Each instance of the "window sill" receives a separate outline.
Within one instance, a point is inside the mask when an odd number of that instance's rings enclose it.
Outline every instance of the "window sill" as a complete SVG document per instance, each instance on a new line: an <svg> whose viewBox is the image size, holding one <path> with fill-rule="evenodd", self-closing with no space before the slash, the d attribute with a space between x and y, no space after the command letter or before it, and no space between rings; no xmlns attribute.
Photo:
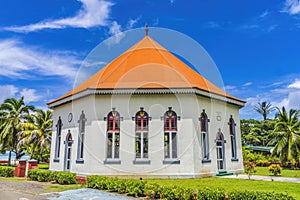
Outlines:
<svg viewBox="0 0 300 200"><path fill-rule="evenodd" d="M106 159L105 161L104 159L104 164L121 164L121 160L117 159Z"/></svg>
<svg viewBox="0 0 300 200"><path fill-rule="evenodd" d="M53 162L59 162L59 159L53 159Z"/></svg>
<svg viewBox="0 0 300 200"><path fill-rule="evenodd" d="M202 159L202 161L200 162L205 163L211 163L211 160L209 159Z"/></svg>
<svg viewBox="0 0 300 200"><path fill-rule="evenodd" d="M84 162L84 160L76 160L76 163L79 164L83 164Z"/></svg>
<svg viewBox="0 0 300 200"><path fill-rule="evenodd" d="M239 161L239 159L237 158L231 158L231 161Z"/></svg>
<svg viewBox="0 0 300 200"><path fill-rule="evenodd" d="M163 164L180 164L180 160L176 159L165 159L164 161L163 159Z"/></svg>
<svg viewBox="0 0 300 200"><path fill-rule="evenodd" d="M137 159L133 161L133 164L151 164L151 161L150 160L142 159Z"/></svg>

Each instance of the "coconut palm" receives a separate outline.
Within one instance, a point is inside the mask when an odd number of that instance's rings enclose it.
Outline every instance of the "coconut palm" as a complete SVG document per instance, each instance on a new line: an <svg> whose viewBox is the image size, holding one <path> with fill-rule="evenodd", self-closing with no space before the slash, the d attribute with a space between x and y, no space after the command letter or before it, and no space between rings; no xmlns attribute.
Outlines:
<svg viewBox="0 0 300 200"><path fill-rule="evenodd" d="M21 130L18 134L20 138L20 140L18 144L19 147L23 145L27 146L27 147L30 151L30 159L34 156L34 152L38 151L39 152L39 156L38 161L41 161L44 149L50 146L52 129L53 122L51 118L52 114L52 111L48 110L47 111L41 110L37 110L37 112L33 114L30 115L25 122L21 123L19 126Z"/></svg>
<svg viewBox="0 0 300 200"><path fill-rule="evenodd" d="M268 119L267 118L267 115L274 111L275 110L274 106L273 108L271 103L268 103L265 101L261 103L259 101L258 105L255 106L254 109L256 111L262 115L264 120Z"/></svg>
<svg viewBox="0 0 300 200"><path fill-rule="evenodd" d="M16 147L17 147L18 140L17 135L18 131L17 127L19 123L23 121L25 118L25 116L29 114L29 112L34 110L34 106L25 105L24 101L24 97L21 97L21 99L10 98L5 100L3 104L0 107L0 118L2 122L0 129L1 130L0 135L0 141L2 150L7 148L8 149L9 149L8 165L12 164L11 163L11 153L14 152L16 153L16 159L18 159L25 154L21 151L17 151Z"/></svg>
<svg viewBox="0 0 300 200"><path fill-rule="evenodd" d="M272 138L268 144L269 145L275 145L273 152L273 154L278 155L282 162L291 162L296 159L299 155L297 155L297 152L299 152L299 145L297 145L298 140L299 142L300 136L300 122L298 119L300 111L295 111L297 110L290 109L288 113L285 108L286 107L282 107L282 109L277 108L278 112L278 114L276 118L275 119L275 127L273 133L271 134L271 138Z"/></svg>

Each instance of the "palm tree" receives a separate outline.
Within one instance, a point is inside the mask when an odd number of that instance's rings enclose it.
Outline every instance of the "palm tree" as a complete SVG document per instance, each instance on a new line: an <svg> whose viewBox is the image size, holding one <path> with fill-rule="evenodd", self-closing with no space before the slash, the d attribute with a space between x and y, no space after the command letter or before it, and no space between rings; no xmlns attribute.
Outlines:
<svg viewBox="0 0 300 200"><path fill-rule="evenodd" d="M33 156L35 151L38 150L39 154L38 162L39 160L41 162L44 149L50 146L52 129L53 122L51 118L52 114L52 111L48 110L47 111L41 110L37 110L36 114L32 114L28 117L27 121L20 124L20 128L21 130L18 134L21 138L18 144L18 146L22 146L23 145L27 146L30 151L30 160Z"/></svg>
<svg viewBox="0 0 300 200"><path fill-rule="evenodd" d="M268 119L267 118L267 115L274 111L275 110L274 106L273 108L271 103L268 103L265 101L261 103L259 101L258 105L255 106L254 110L261 114L262 114L264 120Z"/></svg>
<svg viewBox="0 0 300 200"><path fill-rule="evenodd" d="M12 164L11 163L11 153L14 152L16 153L16 159L18 159L25 154L21 151L17 151L16 148L18 141L17 135L18 131L17 127L19 123L23 121L25 118L25 116L29 114L29 112L34 110L34 106L25 105L24 101L24 97L21 97L21 99L10 98L5 100L3 104L0 107L0 119L2 122L0 129L1 130L0 135L0 140L2 151L4 148L9 149L8 165Z"/></svg>
<svg viewBox="0 0 300 200"><path fill-rule="evenodd" d="M277 108L278 112L278 114L276 118L275 119L275 127L273 133L271 134L271 138L272 138L268 144L269 145L275 145L273 152L273 154L278 155L282 162L291 162L299 156L300 155L296 155L299 150L299 145L297 145L298 142L300 138L300 122L298 119L300 112L292 109L291 108L287 114L285 107L282 107L282 109Z"/></svg>

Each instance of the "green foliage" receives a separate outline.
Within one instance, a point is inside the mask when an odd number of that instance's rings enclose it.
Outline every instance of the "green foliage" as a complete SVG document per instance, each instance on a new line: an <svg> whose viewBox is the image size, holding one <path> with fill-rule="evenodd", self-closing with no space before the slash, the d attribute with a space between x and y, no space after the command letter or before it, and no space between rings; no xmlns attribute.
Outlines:
<svg viewBox="0 0 300 200"><path fill-rule="evenodd" d="M255 174L256 170L255 169L256 166L254 162L246 162L248 161L244 162L244 170L246 174L247 174L249 179L250 179L253 174Z"/></svg>
<svg viewBox="0 0 300 200"><path fill-rule="evenodd" d="M280 173L281 175L282 170L281 166L278 164L273 164L268 167L269 172L273 174L275 176L279 175Z"/></svg>
<svg viewBox="0 0 300 200"><path fill-rule="evenodd" d="M292 200L296 199L286 194L270 192L266 192L250 191L233 191L228 194L229 197L230 195L230 200L244 200L242 199L249 200L270 200Z"/></svg>
<svg viewBox="0 0 300 200"><path fill-rule="evenodd" d="M5 166L0 166L0 177L13 177L14 175L14 168Z"/></svg>
<svg viewBox="0 0 300 200"><path fill-rule="evenodd" d="M28 172L28 176L30 180L42 182L47 182L54 181L62 185L73 184L77 183L76 182L76 175L75 173L65 172L53 172L49 170L37 169L38 170L34 169L35 170L29 170Z"/></svg>
<svg viewBox="0 0 300 200"><path fill-rule="evenodd" d="M28 170L28 178L33 181L38 181L38 170Z"/></svg>
<svg viewBox="0 0 300 200"><path fill-rule="evenodd" d="M261 200L266 199L266 200L270 199L280 200L278 199L289 200L294 200L294 198L286 194L277 193L269 192L247 191L232 191L226 195L224 188L216 188L196 187L177 185L166 185L162 183L157 183L149 181L139 180L112 178L100 176L92 175L87 177L87 184L88 188L92 188L96 189L107 190L120 193L126 193L131 196L140 197L145 196L148 198L155 199L178 200L224 200L228 196L229 199L237 200L246 199L254 199Z"/></svg>
<svg viewBox="0 0 300 200"><path fill-rule="evenodd" d="M51 177L52 173L50 170L38 170L38 181L41 182L47 182L51 181L52 175Z"/></svg>
<svg viewBox="0 0 300 200"><path fill-rule="evenodd" d="M76 175L75 173L65 172L52 172L51 176L51 180L54 181L55 181L60 184L63 185L75 184L76 182Z"/></svg>

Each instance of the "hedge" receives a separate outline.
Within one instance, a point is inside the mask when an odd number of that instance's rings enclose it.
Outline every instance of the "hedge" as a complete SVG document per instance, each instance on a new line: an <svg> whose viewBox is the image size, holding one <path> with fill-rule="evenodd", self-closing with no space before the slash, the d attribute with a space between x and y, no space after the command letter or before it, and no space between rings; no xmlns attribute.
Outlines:
<svg viewBox="0 0 300 200"><path fill-rule="evenodd" d="M28 176L30 180L42 182L49 182L54 181L60 184L66 185L67 184L75 184L76 182L76 175L75 173L65 172L53 172L49 170L39 169L35 169L33 170L29 170L28 172Z"/></svg>
<svg viewBox="0 0 300 200"><path fill-rule="evenodd" d="M0 166L0 177L13 177L14 175L14 168L5 166Z"/></svg>
<svg viewBox="0 0 300 200"><path fill-rule="evenodd" d="M293 197L286 194L270 192L246 191L234 191L227 194L223 188L212 189L208 188L204 188L198 189L181 186L167 186L161 185L157 183L151 183L144 180L136 180L126 179L112 178L94 175L87 177L87 187L90 188L103 190L107 190L112 192L125 193L131 196L138 197L142 197L146 196L148 198L155 199L178 200L203 200L224 200L228 198L232 200L270 200L294 200Z"/></svg>

